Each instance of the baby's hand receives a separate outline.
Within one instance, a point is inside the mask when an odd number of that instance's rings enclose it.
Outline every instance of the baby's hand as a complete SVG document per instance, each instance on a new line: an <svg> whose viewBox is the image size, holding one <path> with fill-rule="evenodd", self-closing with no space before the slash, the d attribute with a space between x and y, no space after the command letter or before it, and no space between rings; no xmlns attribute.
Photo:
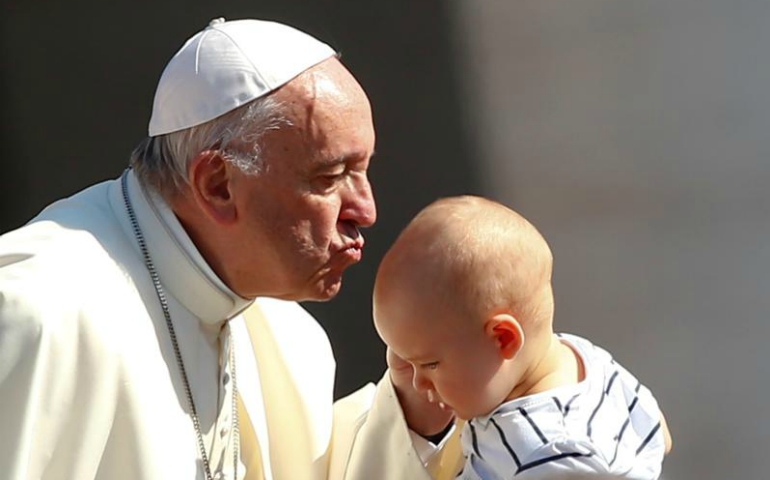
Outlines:
<svg viewBox="0 0 770 480"><path fill-rule="evenodd" d="M386 360L389 368L391 380L395 388L407 423L410 429L424 437L432 436L444 430L454 417L454 413L438 402L434 402L429 396L416 390L413 385L414 370L412 365L397 355L388 347Z"/></svg>

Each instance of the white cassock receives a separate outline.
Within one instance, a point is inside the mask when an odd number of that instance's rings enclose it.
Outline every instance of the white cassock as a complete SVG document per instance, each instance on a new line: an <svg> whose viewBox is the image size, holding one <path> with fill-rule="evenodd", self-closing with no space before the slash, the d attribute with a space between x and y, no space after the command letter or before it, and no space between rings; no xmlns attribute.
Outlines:
<svg viewBox="0 0 770 480"><path fill-rule="evenodd" d="M127 215L119 179L98 184L50 206L27 225L0 237L0 478L12 480L53 479L165 480L205 478L184 386L162 310ZM297 303L261 298L253 305L233 293L209 268L167 205L158 197L142 190L132 172L128 173L128 194L164 290L200 423L202 436L214 478L232 479L236 467L239 479L263 477L268 480L365 480L429 479L422 457L437 463L439 455L407 429L388 376L332 405L335 363L325 331ZM250 454L261 458L262 472L246 472L244 448L236 455L233 422L233 375L245 410L238 417L241 436L256 437L258 444ZM233 347L235 362L227 362Z"/></svg>

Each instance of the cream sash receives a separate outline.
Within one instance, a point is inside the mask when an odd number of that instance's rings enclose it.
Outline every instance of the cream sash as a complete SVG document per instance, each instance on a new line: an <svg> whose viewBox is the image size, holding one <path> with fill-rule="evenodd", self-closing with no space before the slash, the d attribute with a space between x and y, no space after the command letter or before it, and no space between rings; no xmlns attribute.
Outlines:
<svg viewBox="0 0 770 480"><path fill-rule="evenodd" d="M250 418L243 404L242 400L239 395L237 402L239 425L240 452L241 460L246 468L246 474L243 480L264 480L264 476L262 464L260 446L255 434Z"/></svg>
<svg viewBox="0 0 770 480"><path fill-rule="evenodd" d="M270 327L256 302L243 313L246 327L250 337L257 361L263 399L265 407L269 439L270 464L274 480L311 480L315 478L312 467L313 457L310 442L312 431L304 405L293 381L293 377L286 367ZM255 439L254 449L259 455L259 449L252 427L250 436ZM241 438L244 452L247 446L243 444L245 436ZM260 461L260 475L256 479L262 478Z"/></svg>
<svg viewBox="0 0 770 480"><path fill-rule="evenodd" d="M434 457L429 462L428 469L432 477L436 480L449 480L454 479L462 467L464 460L462 452L460 437L464 426L465 421L459 420L454 430L440 452L436 453Z"/></svg>

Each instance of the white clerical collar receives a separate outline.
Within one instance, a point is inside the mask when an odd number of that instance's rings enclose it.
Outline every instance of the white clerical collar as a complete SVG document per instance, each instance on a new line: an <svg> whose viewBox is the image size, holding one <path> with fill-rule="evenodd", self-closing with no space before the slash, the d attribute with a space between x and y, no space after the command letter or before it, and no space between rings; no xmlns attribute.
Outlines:
<svg viewBox="0 0 770 480"><path fill-rule="evenodd" d="M186 308L206 324L221 324L244 310L252 302L235 294L214 272L204 259L168 205L161 196L142 187L133 171L127 171L128 193L149 253L156 267L163 287ZM124 231L128 225L128 232L135 246L136 241L128 219L119 182L114 182L110 194L113 207L121 219L125 218Z"/></svg>

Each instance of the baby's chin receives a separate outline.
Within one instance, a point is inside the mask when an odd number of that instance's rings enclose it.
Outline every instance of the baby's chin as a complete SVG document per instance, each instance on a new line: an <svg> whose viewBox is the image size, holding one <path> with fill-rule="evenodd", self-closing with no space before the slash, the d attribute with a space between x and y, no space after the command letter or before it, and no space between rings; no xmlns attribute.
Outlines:
<svg viewBox="0 0 770 480"><path fill-rule="evenodd" d="M475 413L477 412L461 409L457 409L447 405L443 407L446 411L452 412L456 418L463 421L467 421L480 416Z"/></svg>

